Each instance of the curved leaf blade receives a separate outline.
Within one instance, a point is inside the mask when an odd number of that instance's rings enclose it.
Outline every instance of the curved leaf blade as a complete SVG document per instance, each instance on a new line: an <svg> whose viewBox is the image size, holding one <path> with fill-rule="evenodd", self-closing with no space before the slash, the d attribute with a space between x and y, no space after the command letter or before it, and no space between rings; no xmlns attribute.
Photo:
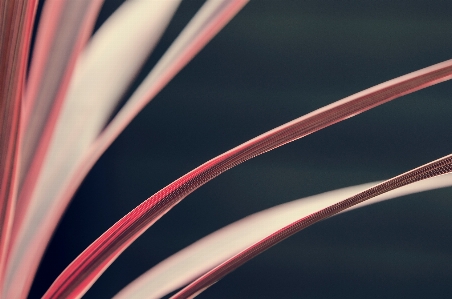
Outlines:
<svg viewBox="0 0 452 299"><path fill-rule="evenodd" d="M353 206L380 195L404 186L426 179L452 172L452 155L449 155L429 163L388 180L348 198L323 208L312 211L307 215L302 217L288 225L272 233L241 252L235 255L200 277L173 296L172 299L185 298L192 298L199 294L229 273L264 251L296 233L311 225L335 215Z"/></svg>
<svg viewBox="0 0 452 299"><path fill-rule="evenodd" d="M27 1L1 1L0 6L0 14L2 18L0 22L0 143L0 286L3 281L4 268L11 232L18 186L18 172L17 167L20 145L20 122L25 78L33 25L37 4L37 0Z"/></svg>
<svg viewBox="0 0 452 299"><path fill-rule="evenodd" d="M52 136L48 135L48 142L45 151L38 151L40 167L35 167L31 172L33 179L23 186L15 226L16 239L12 247L8 271L11 290L22 290L21 284L24 280L23 273L32 276L51 236L70 199L58 196L72 183L71 178L84 155L101 131L121 95L121 90L125 90L161 36L179 3L179 0L165 1L128 1L101 27L81 56L75 68L73 77L59 115L52 127L54 131ZM105 56L106 49L125 36L128 39ZM108 66L119 69L126 57L133 57L123 72L113 71ZM92 8L88 15L93 27L97 13ZM71 14L71 6L78 2L70 1L63 13ZM85 3L93 6L97 1L85 1ZM106 88L106 84L113 84L115 88ZM118 36L118 28L122 34ZM144 36L149 39L143 41ZM155 15L150 15L149 10Z"/></svg>
<svg viewBox="0 0 452 299"><path fill-rule="evenodd" d="M274 129L255 138L207 162L160 190L122 218L94 242L71 263L52 285L44 297L51 298L84 292L126 248L148 228L180 201L201 186L231 168L256 156L317 131L328 126L363 112L401 96L452 78L452 59L444 62L406 75L386 82L363 91L310 113Z"/></svg>
<svg viewBox="0 0 452 299"><path fill-rule="evenodd" d="M314 211L327 207L375 185L381 182L373 182L360 185L343 188L311 196L286 203L255 213L220 229L197 241L161 262L136 279L118 293L114 298L118 299L135 298L160 298L188 284L215 267L266 237L302 217L307 216ZM345 212L379 202L415 193L452 186L452 175L448 174L411 184L375 197L343 211Z"/></svg>
<svg viewBox="0 0 452 299"><path fill-rule="evenodd" d="M69 180L69 185L62 192L59 196L62 201L67 201L71 198L83 179L98 159L133 119L169 82L229 21L249 0L209 0L205 4L184 29L146 78L123 107L94 142L79 164L77 169Z"/></svg>
<svg viewBox="0 0 452 299"><path fill-rule="evenodd" d="M103 0L94 1L47 1L44 6L30 70L24 97L20 125L20 156L16 166L19 170L18 179L18 196L11 237L8 259L6 267L11 265L11 249L14 245L25 211L29 206L31 193L39 176L44 157L49 144L66 90L74 68L75 62L78 56L90 35ZM30 284L34 274L33 267L27 268L27 276L20 272L18 280L12 278L13 273L7 268L6 282L2 289L3 295L10 298L14 296L25 296L28 287L22 288L22 283ZM31 37L32 24L30 24L30 33ZM43 80L43 78L50 78L53 80ZM37 267L38 261L33 261ZM14 288L9 287L14 284Z"/></svg>

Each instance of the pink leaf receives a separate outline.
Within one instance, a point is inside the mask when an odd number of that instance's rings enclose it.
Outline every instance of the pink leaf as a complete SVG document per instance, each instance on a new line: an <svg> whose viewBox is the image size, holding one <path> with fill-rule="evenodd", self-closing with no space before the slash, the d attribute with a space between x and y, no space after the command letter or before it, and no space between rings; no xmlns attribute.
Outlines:
<svg viewBox="0 0 452 299"><path fill-rule="evenodd" d="M452 154L424 165L365 190L353 196L325 208L321 209L290 224L271 234L242 251L200 277L170 298L176 299L183 298L193 298L226 275L256 256L271 247L294 234L311 225L335 215L353 206L390 191L422 180L452 172Z"/></svg>
<svg viewBox="0 0 452 299"><path fill-rule="evenodd" d="M20 164L18 201L11 238L10 253L15 251L15 244L26 210L30 208L30 198L40 174L40 170L59 112L77 57L91 34L102 0L88 1L51 1L46 1L35 46L31 69L24 102L23 113L20 123L20 163L16 163L16 167ZM12 299L13 295L8 292L21 293L23 297L27 293L41 256L34 258L31 254L19 262L25 264L26 271L16 273L9 268L7 271L6 284L1 291ZM9 256L7 268L17 266ZM30 24L24 22L31 34L32 20ZM30 247L31 252L39 252L36 247ZM27 46L24 53L28 54L29 50ZM35 5L32 1L30 5L35 9ZM27 62L25 56L24 69Z"/></svg>
<svg viewBox="0 0 452 299"><path fill-rule="evenodd" d="M300 138L401 96L452 78L452 59L378 85L319 109L261 135L205 163L159 191L141 204L117 222L76 258L56 280L45 295L44 298L53 298L61 296L72 296L76 294L83 294L117 257L136 239L148 228L185 197L198 188L227 170L249 159Z"/></svg>
<svg viewBox="0 0 452 299"><path fill-rule="evenodd" d="M17 171L19 143L19 129L25 76L34 18L37 5L37 1L29 1L13 0L11 1L1 1L0 6L0 13L2 17L0 29L0 284L2 283L4 267L12 223L17 189Z"/></svg>
<svg viewBox="0 0 452 299"><path fill-rule="evenodd" d="M373 182L331 191L284 203L248 216L224 227L197 241L161 262L133 281L116 295L114 299L129 298L160 298L190 283L204 274L263 239L299 219L308 216L314 212L339 202L381 182ZM372 204L418 192L424 192L430 190L452 186L452 173L411 184L385 193L349 208L343 212L349 211Z"/></svg>

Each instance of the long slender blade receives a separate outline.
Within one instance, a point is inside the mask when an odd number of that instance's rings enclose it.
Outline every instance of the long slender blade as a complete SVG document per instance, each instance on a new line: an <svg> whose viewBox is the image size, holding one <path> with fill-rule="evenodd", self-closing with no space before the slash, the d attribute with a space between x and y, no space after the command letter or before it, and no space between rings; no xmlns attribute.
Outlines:
<svg viewBox="0 0 452 299"><path fill-rule="evenodd" d="M193 298L222 278L226 275L256 256L285 239L311 225L335 215L347 209L377 196L410 184L430 178L443 175L452 172L452 154L426 164L369 188L352 196L328 206L320 208L315 208L310 211L304 216L265 237L229 259L200 277L173 296L172 299Z"/></svg>
<svg viewBox="0 0 452 299"><path fill-rule="evenodd" d="M343 188L311 196L275 206L271 208L258 212L226 226L197 241L161 262L136 279L120 291L114 298L118 299L135 298L160 298L190 283L209 271L263 239L302 217L308 216L312 212L339 202L381 182L373 182L360 185ZM410 194L452 186L452 173L411 184L375 197L343 211L346 212L372 204Z"/></svg>
<svg viewBox="0 0 452 299"><path fill-rule="evenodd" d="M17 168L19 152L20 121L25 77L32 32L32 28L37 5L37 0L29 1L13 0L13 1L0 1L0 127L0 286L3 280L4 266L10 238L18 184L18 173Z"/></svg>
<svg viewBox="0 0 452 299"><path fill-rule="evenodd" d="M20 151L19 162L15 163L15 167L20 169L18 176L18 197L12 233L5 279L2 290L4 298L10 298L25 297L39 261L29 256L19 261L25 263L30 262L35 265L26 264L24 271L18 273L11 270L10 265L15 263L11 257L24 215L24 211L30 207L30 195L40 174L40 170L54 127L77 57L90 35L103 0L87 1L89 0L71 1L50 0L46 1L40 21L40 26L32 59L30 72L24 97L22 115L20 122ZM30 249L33 253L35 249L32 245Z"/></svg>
<svg viewBox="0 0 452 299"><path fill-rule="evenodd" d="M452 59L403 76L378 85L326 106L265 133L207 162L160 190L122 218L94 242L71 263L56 280L45 294L44 298L55 298L61 296L72 296L76 294L83 294L121 253L148 228L173 207L192 192L217 176L235 166L254 157L290 142L301 138L319 130L404 95L452 78Z"/></svg>

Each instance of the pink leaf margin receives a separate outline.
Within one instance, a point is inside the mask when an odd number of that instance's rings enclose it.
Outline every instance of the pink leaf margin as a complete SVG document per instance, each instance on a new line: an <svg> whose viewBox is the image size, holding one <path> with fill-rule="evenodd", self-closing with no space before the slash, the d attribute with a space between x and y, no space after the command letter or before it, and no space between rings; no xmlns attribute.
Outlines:
<svg viewBox="0 0 452 299"><path fill-rule="evenodd" d="M271 234L299 219L307 216L314 212L327 207L374 186L382 182L372 182L364 184L338 189L281 204L248 216L222 228L197 241L161 262L136 279L117 294L113 299L140 298L160 298L192 282L204 274ZM369 205L411 194L452 186L452 174L447 174L411 184L380 195L342 211L346 212Z"/></svg>
<svg viewBox="0 0 452 299"><path fill-rule="evenodd" d="M33 153L32 157L21 157L22 179L18 202L18 209L15 219L15 230L20 226L26 210L29 206L29 201L38 177L62 106L77 59L85 46L92 32L97 16L104 0L86 1L78 1L76 8L83 14L83 19L75 31L75 36L66 42L71 48L68 60L63 62L58 61L54 64L61 64L63 75L58 86L55 97L51 102L50 108L41 132L34 132L34 127L39 126L36 122L32 123L32 112L37 113L39 87L41 87L43 78L52 76L48 71L53 69L51 53L60 43L53 43L57 40L54 35L64 20L65 13L74 10L73 2L69 1L51 0L45 3L38 33L36 47L33 56L24 104L23 115L21 122L22 136L38 133L39 142L34 150L29 148ZM21 142L23 147L27 148L25 138ZM32 161L24 161L24 158L30 158ZM45 115L45 111L39 110Z"/></svg>
<svg viewBox="0 0 452 299"><path fill-rule="evenodd" d="M226 275L256 256L285 239L302 230L320 221L333 216L351 207L382 194L413 183L452 172L452 154L426 164L374 186L344 200L327 207L319 210L292 223L271 234L263 239L237 254L221 264L200 277L170 298L172 299L193 298L222 278Z"/></svg>
<svg viewBox="0 0 452 299"><path fill-rule="evenodd" d="M201 15L200 18L195 18L191 21L158 63L151 73L145 80L125 106L118 114L99 137L93 145L73 177L70 184L60 196L61 200L59 204L58 210L63 211L65 206L64 202L68 202L84 177L97 160L113 141L148 102L153 99L158 92L195 56L238 12L249 0L222 0L224 1L209 0L200 10ZM70 290L61 291L59 287L51 289L43 296L49 298L61 296L67 293L67 296L78 296L84 294L110 264L108 263L101 266L102 270L82 277L83 282ZM51 294L55 289L58 294Z"/></svg>
<svg viewBox="0 0 452 299"><path fill-rule="evenodd" d="M27 92L20 97L20 102L24 101L21 110L21 118L18 124L18 143L16 151L17 159L14 163L17 172L15 180L15 191L18 198L14 198L16 210L9 220L11 233L6 255L6 259L0 261L3 268L4 279L0 280L2 296L6 298L22 298L26 296L38 264L40 260L30 261L34 266L27 265L24 271L14 272L18 275L11 278L10 263L10 257L14 249L14 245L23 217L24 212L29 206L29 196L32 191L37 176L56 121L76 60L92 31L103 0L85 1L74 2L70 1L59 1L52 0L46 1L40 23L42 27L36 41L35 52L32 61L32 68L27 86ZM26 175L19 172L23 162L22 158L24 138L27 132L26 128L31 114L34 109L34 101L36 96L37 88L41 83L41 79L47 75L45 65L53 57L49 57L50 50L55 46L54 42L55 38L54 34L64 21L61 17L68 6L86 5L82 12L83 21L76 26L80 26L76 33L75 39L70 50L70 57L64 66L64 74L59 85L51 111L44 127L37 150L34 155L31 169L27 173L27 182L21 186L21 177ZM25 1L30 12L26 20L22 20L24 28L27 28L27 33L31 39L32 27L37 6L37 1ZM29 50L29 44L20 47L20 53L24 56L22 81L25 81L25 71ZM22 3L22 1L12 1L10 2ZM17 88L22 92L23 87ZM67 42L72 43L72 39Z"/></svg>
<svg viewBox="0 0 452 299"><path fill-rule="evenodd" d="M3 280L6 258L10 239L18 187L18 170L16 166L19 160L20 122L26 70L34 20L37 7L37 0L28 1L14 0L12 1L1 1L0 6L0 14L3 18L0 22L0 102L0 285Z"/></svg>
<svg viewBox="0 0 452 299"><path fill-rule="evenodd" d="M447 80L452 79L452 59L383 83L363 91L321 108L261 135L207 162L160 190L122 218L94 242L71 263L52 285L43 298L56 298L60 296L73 296L77 294L83 294L116 258L135 240L148 228L180 201L198 188L227 170L249 159L353 116L404 95Z"/></svg>

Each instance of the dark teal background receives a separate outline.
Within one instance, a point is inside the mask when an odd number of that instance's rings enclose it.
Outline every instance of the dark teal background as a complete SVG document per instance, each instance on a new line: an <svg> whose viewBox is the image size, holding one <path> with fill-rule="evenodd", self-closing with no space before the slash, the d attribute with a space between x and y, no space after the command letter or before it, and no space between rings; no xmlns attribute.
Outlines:
<svg viewBox="0 0 452 299"><path fill-rule="evenodd" d="M156 191L209 159L266 131L323 106L382 82L436 63L452 58L452 1L323 1L255 0L250 2L146 108L133 122L99 161L85 181L72 202L49 248L39 272L30 298L39 297L60 272L85 248L117 220ZM343 187L389 178L452 152L451 131L452 123L451 82L446 82L401 98L249 161L227 172L189 196L152 227L112 265L87 294L85 298L109 298L132 280L160 261L202 237L249 214L295 199ZM276 246L234 272L202 294L199 298L448 298L452 292L452 190L446 189L401 198L345 214L315 225ZM143 73L147 72L191 17L203 1L185 0ZM120 4L107 0L100 18L105 18Z"/></svg>

